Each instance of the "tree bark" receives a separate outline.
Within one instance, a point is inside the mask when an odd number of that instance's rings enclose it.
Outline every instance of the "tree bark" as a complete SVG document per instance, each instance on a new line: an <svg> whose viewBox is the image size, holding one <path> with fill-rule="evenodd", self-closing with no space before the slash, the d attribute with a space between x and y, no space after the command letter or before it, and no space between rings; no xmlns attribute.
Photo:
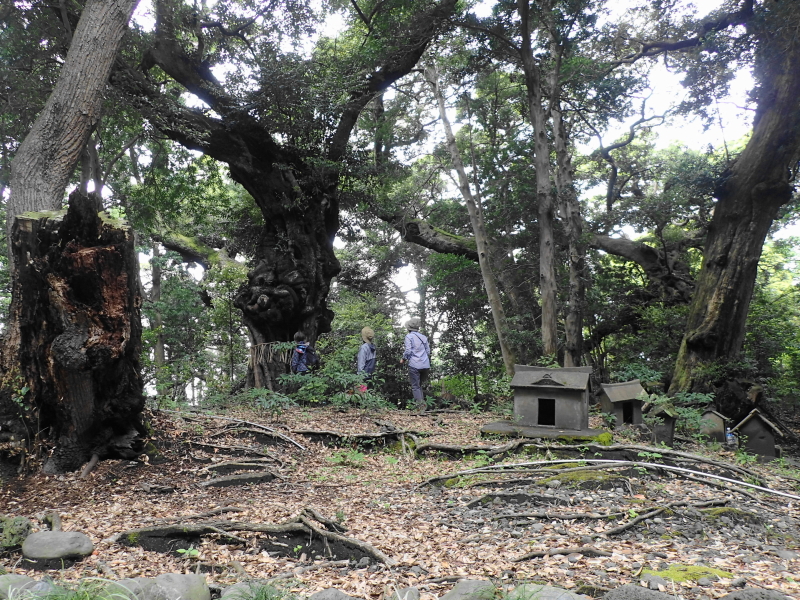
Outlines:
<svg viewBox="0 0 800 600"><path fill-rule="evenodd" d="M62 206L65 188L95 125L100 118L102 94L121 44L124 30L138 0L89 0L82 13L56 85L34 125L20 146L11 165L11 194L6 213L11 217L28 211L59 210ZM14 218L7 218L7 233L10 237Z"/></svg>
<svg viewBox="0 0 800 600"><path fill-rule="evenodd" d="M131 232L126 226L98 218L102 203L100 196L73 196L67 216L39 212L61 209L65 188L100 114L102 95L136 0L89 0L84 8L54 90L16 154L11 167L11 193L7 207L7 228L12 269L12 305L0 357L3 378L0 390L0 412L17 410L29 443L46 435L56 445L44 468L51 473L76 469L94 454L103 457L136 457L144 430L140 420L144 402L139 371L140 333L138 266Z"/></svg>
<svg viewBox="0 0 800 600"><path fill-rule="evenodd" d="M26 213L16 218L11 243L18 264L10 315L14 324L3 348L2 361L7 382L26 391L22 395L28 422L47 434L56 447L44 465L45 472L56 473L76 470L96 453L101 458L135 458L140 454L146 432L141 421L144 399L140 370L141 332L138 263L131 228L94 210L98 200L72 193L68 211Z"/></svg>
<svg viewBox="0 0 800 600"><path fill-rule="evenodd" d="M168 76L209 105L218 116L180 106L132 67L115 73L114 82L153 125L168 137L191 149L199 150L229 165L231 177L250 192L262 213L264 225L253 266L235 301L254 346L292 340L295 331L302 330L313 344L319 334L329 331L333 314L326 302L332 278L341 270L333 249L333 240L339 228L338 179L351 132L362 110L379 94L412 70L421 55L459 5L455 0L442 0L427 11L409 17L405 37L397 39L382 63L348 90L334 132L322 147L303 151L277 142L270 128L261 122L217 81L206 64L183 50L171 0L158 1L156 43L146 54L146 63L160 66ZM276 363L252 366L260 371L248 379L262 385L287 370L285 365Z"/></svg>
<svg viewBox="0 0 800 600"><path fill-rule="evenodd" d="M555 267L555 242L554 238L555 206L551 185L550 145L546 125L548 118L544 104L545 96L543 89L542 74L533 53L532 40L532 24L529 0L518 0L517 4L522 32L522 45L520 51L521 62L525 80L530 121L534 131L534 166L536 174L536 188L539 237L539 284L542 312L541 316L542 350L544 355L556 355L558 351L557 318L557 287Z"/></svg>
<svg viewBox="0 0 800 600"><path fill-rule="evenodd" d="M508 326L491 260L493 253L487 234L481 206L473 194L447 113L444 99L439 84L438 74L432 69L426 71L426 78L432 89L438 106L452 163L458 177L460 193L466 204L478 252L478 260L503 358L507 375L514 376L515 357L508 340Z"/></svg>
<svg viewBox="0 0 800 600"><path fill-rule="evenodd" d="M759 43L756 73L760 74L758 101L753 133L744 150L720 183L717 194L718 199L709 230L703 260L669 392L703 390L710 382L703 380L702 371L721 360L737 358L743 346L746 320L755 282L757 267L768 231L780 207L791 199L793 171L800 156L800 71L797 67L800 56L800 48L793 36L800 23L800 11L795 3L770 3L761 7L758 21L753 23Z"/></svg>

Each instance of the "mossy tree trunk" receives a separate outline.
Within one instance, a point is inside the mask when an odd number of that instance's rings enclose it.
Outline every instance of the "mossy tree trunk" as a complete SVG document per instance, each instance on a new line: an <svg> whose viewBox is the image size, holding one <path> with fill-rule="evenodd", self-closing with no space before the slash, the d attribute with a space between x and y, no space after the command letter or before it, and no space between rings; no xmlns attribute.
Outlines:
<svg viewBox="0 0 800 600"><path fill-rule="evenodd" d="M703 260L669 392L690 391L707 391L708 379L704 372L720 362L739 358L745 335L745 327L763 244L780 207L791 200L793 189L792 182L800 154L800 48L794 35L800 24L800 10L795 3L769 3L751 25L760 41L756 71L759 75L758 102L752 135L745 148L725 175L717 191L718 199L708 233Z"/></svg>

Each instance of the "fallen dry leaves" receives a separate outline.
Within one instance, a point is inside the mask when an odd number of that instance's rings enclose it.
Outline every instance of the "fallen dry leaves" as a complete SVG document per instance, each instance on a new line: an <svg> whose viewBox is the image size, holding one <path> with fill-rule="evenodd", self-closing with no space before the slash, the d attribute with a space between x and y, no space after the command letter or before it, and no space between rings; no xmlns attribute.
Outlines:
<svg viewBox="0 0 800 600"><path fill-rule="evenodd" d="M71 568L50 573L56 579L73 580L87 576L150 577L167 572L195 572L199 562L206 566L209 583L225 587L243 577L232 565L235 560L251 578L279 578L293 591L306 595L332 586L359 598L378 598L398 588L419 585L425 600L434 599L450 589L458 578L490 579L507 586L531 579L576 590L583 583L603 589L638 581L641 570L663 564L702 564L748 577L748 583L800 596L800 560L788 561L785 571L774 557L747 546L752 540L733 539L722 530L708 531L699 540L678 536L635 536L645 524L633 528L627 538L593 539L592 545L612 556L552 555L517 563L513 559L531 551L584 546L588 537L614 526L598 520L530 521L544 523L540 532L521 527L521 533L498 526L496 521L464 518L463 505L489 491L481 488L419 488L419 484L432 477L474 466L480 457L456 461L443 455L414 458L376 444L372 450L330 446L289 432L293 429L335 430L344 433L378 432L375 418L392 422L397 428L425 431L432 442L461 445L492 442L480 439L479 428L498 415L447 413L419 416L400 411L378 415L359 412L340 413L325 409L295 409L275 419L253 413L225 415L261 423L291 436L306 447L306 452L282 441L265 448L280 460L268 468L280 476L272 482L241 487L199 488L196 484L209 476L204 467L231 457L211 448L186 445L192 439L210 444L250 446L264 451L264 441L238 437L229 423L159 413L152 418L167 463L146 465L105 461L84 481L75 474L55 477L39 475L8 481L0 494L0 512L31 517L47 508L60 511L65 529L85 532L94 540L98 552ZM258 533L238 534L252 542L247 546L223 544L209 537L198 544L199 558L187 558L115 544L109 538L124 530L184 519L221 507L236 507L242 511L216 517L255 523L279 523L310 506L329 518L343 519L348 529L346 535L367 542L399 562L393 569L380 564L358 569L323 564L300 552L286 557L271 555L257 547ZM769 519L800 518L796 504L783 498L761 496L761 506L728 492L665 474L657 484L638 485L634 495L626 492L624 502L651 504L679 499L704 500L727 497ZM722 579L700 589L694 582L675 587L686 598L718 598L731 591L729 580ZM35 574L21 568L18 554L0 557L0 566L8 572ZM600 492L568 509L597 511L604 498ZM800 531L784 531L775 545L796 545ZM770 484L794 492L794 482L771 475ZM175 489L173 493L145 493L143 483Z"/></svg>

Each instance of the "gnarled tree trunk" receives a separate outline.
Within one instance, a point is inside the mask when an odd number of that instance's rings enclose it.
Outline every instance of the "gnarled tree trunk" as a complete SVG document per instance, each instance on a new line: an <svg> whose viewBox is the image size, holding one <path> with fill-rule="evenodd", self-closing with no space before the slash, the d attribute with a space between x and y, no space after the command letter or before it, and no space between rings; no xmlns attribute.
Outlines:
<svg viewBox="0 0 800 600"><path fill-rule="evenodd" d="M10 316L15 324L5 342L2 359L6 380L19 395L17 400L24 405L27 425L56 443L44 471L54 473L76 470L95 454L100 458L136 458L141 452L146 433L140 419L144 404L143 386L140 374L141 333L138 264L131 228L96 211L99 200L74 192L67 211L28 213L16 217L11 243L17 266Z"/></svg>
<svg viewBox="0 0 800 600"><path fill-rule="evenodd" d="M709 230L702 265L670 388L671 392L703 389L706 384L701 375L704 368L720 360L737 358L743 346L746 320L757 273L757 267L768 231L780 207L792 198L791 176L800 156L800 71L797 67L800 56L800 46L793 35L800 23L800 10L795 3L770 3L762 8L754 25L760 42L758 54L760 82L758 105L752 137L719 186L717 203Z"/></svg>

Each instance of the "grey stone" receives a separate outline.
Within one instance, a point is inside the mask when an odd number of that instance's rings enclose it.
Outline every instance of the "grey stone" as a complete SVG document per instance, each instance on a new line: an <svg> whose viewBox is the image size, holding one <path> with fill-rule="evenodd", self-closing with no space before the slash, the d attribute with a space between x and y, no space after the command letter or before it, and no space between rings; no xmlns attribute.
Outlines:
<svg viewBox="0 0 800 600"><path fill-rule="evenodd" d="M409 570L413 573L417 575L421 575L427 572L426 570L419 566L415 565L416 566L412 566Z"/></svg>
<svg viewBox="0 0 800 600"><path fill-rule="evenodd" d="M626 584L608 592L603 596L603 600L674 600L672 595L648 589L635 584Z"/></svg>
<svg viewBox="0 0 800 600"><path fill-rule="evenodd" d="M388 600L420 600L420 590L416 587L407 587L397 590L395 590L389 598Z"/></svg>
<svg viewBox="0 0 800 600"><path fill-rule="evenodd" d="M778 550L774 553L780 558L786 560L793 560L798 558L798 554L796 552L788 550Z"/></svg>
<svg viewBox="0 0 800 600"><path fill-rule="evenodd" d="M530 527L531 531L535 533L539 533L543 531L545 526L541 523L535 523Z"/></svg>
<svg viewBox="0 0 800 600"><path fill-rule="evenodd" d="M357 565L359 568L363 568L368 567L371 563L371 561L369 557L363 557L358 561Z"/></svg>
<svg viewBox="0 0 800 600"><path fill-rule="evenodd" d="M226 588L222 592L220 596L221 600L251 600L262 588L267 588L275 594L268 594L277 598L281 596L280 590L270 585L266 580L254 580L242 581Z"/></svg>
<svg viewBox="0 0 800 600"><path fill-rule="evenodd" d="M24 575L11 574L7 574L0 576L0 600L5 600L12 595L16 596L17 592L15 591L36 580L32 578Z"/></svg>
<svg viewBox="0 0 800 600"><path fill-rule="evenodd" d="M698 586L703 587L707 587L712 585L712 580L707 577L702 577L697 580L697 582Z"/></svg>
<svg viewBox="0 0 800 600"><path fill-rule="evenodd" d="M28 536L22 544L22 553L27 558L37 560L52 560L76 558L81 558L89 555L94 551L94 546L90 538L85 534L78 532L52 531L41 531Z"/></svg>
<svg viewBox="0 0 800 600"><path fill-rule="evenodd" d="M160 575L155 578L155 582L169 593L171 600L211 600L211 595L204 575L168 573Z"/></svg>
<svg viewBox="0 0 800 600"><path fill-rule="evenodd" d="M6 589L7 597L16 600L26 600L30 599L43 598L54 592L56 587L52 580L48 577L39 580L17 575L9 575L6 577L16 577L18 578L25 577L25 580L21 579L9 580L9 584Z"/></svg>
<svg viewBox="0 0 800 600"><path fill-rule="evenodd" d="M562 588L539 584L524 584L517 587L508 594L508 600L589 600L588 596L575 593Z"/></svg>
<svg viewBox="0 0 800 600"><path fill-rule="evenodd" d="M159 585L152 579L140 577L141 578L128 578L113 582L107 586L106 591L109 596L115 600L121 600L121 598L127 598L130 600L172 600L169 592Z"/></svg>
<svg viewBox="0 0 800 600"><path fill-rule="evenodd" d="M331 588L314 593L310 596L308 600L355 600L354 597L334 588Z"/></svg>
<svg viewBox="0 0 800 600"><path fill-rule="evenodd" d="M721 600L791 600L791 598L777 591L760 588L747 588L735 591L721 598Z"/></svg>
<svg viewBox="0 0 800 600"><path fill-rule="evenodd" d="M491 582L483 580L465 580L458 581L454 588L449 592L443 595L439 600L490 600L495 595L495 587Z"/></svg>
<svg viewBox="0 0 800 600"><path fill-rule="evenodd" d="M659 584L666 587L669 583L665 579L657 575L650 574L646 574L640 579L647 583L647 587L651 590L659 591Z"/></svg>
<svg viewBox="0 0 800 600"><path fill-rule="evenodd" d="M745 586L747 582L746 578L740 577L736 578L731 581L731 586L741 588Z"/></svg>

